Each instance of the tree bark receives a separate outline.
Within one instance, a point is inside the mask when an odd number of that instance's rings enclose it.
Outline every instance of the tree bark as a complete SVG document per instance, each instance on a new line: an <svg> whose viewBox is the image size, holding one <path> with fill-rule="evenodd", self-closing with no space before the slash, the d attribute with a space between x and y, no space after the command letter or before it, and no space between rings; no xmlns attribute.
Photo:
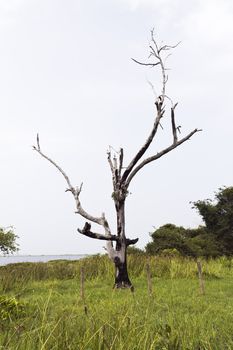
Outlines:
<svg viewBox="0 0 233 350"><path fill-rule="evenodd" d="M125 196L122 198L115 198L115 205L117 217L117 235L119 239L116 243L116 250L119 254L114 258L115 270L115 279L114 288L129 288L133 290L132 284L129 278L127 267L127 246L130 244L131 240L127 239L125 235Z"/></svg>
<svg viewBox="0 0 233 350"><path fill-rule="evenodd" d="M132 290L133 290L133 286L130 280L128 275L127 264L126 253L124 259L123 263L117 256L114 260L115 268L115 279L114 288L118 289L119 288L129 288Z"/></svg>

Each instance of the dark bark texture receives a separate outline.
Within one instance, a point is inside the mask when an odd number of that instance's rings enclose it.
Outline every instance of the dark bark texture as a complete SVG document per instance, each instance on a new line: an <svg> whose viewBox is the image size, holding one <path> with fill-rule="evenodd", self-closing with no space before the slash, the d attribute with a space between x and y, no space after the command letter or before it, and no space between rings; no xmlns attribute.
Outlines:
<svg viewBox="0 0 233 350"><path fill-rule="evenodd" d="M132 289L133 287L128 275L127 264L126 256L124 262L121 262L119 258L117 256L114 260L115 268L115 279L114 288L130 288Z"/></svg>

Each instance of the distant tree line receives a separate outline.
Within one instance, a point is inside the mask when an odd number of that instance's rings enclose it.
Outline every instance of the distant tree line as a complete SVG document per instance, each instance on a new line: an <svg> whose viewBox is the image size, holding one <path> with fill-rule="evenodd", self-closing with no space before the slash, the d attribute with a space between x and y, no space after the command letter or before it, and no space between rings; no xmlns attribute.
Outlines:
<svg viewBox="0 0 233 350"><path fill-rule="evenodd" d="M193 203L193 207L198 211L203 220L204 225L194 229L186 228L172 224L166 224L160 227L151 233L152 241L146 245L145 252L153 255L155 254L176 252L184 256L196 257L200 256L209 257L215 257L223 255L229 256L233 255L233 187L225 187L219 189L215 196L214 200L209 199L197 201Z"/></svg>

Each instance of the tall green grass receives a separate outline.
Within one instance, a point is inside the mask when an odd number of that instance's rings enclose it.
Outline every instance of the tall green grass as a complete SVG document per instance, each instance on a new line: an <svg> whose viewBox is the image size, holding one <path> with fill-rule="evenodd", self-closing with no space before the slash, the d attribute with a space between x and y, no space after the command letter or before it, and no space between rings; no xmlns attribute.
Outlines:
<svg viewBox="0 0 233 350"><path fill-rule="evenodd" d="M86 280L99 279L113 279L114 273L114 268L107 256L96 255L91 257L75 261L58 260L45 263L23 263L11 264L0 267L0 291L9 291L15 288L24 288L26 283L34 281L53 280L60 280L75 279L79 278L81 268L84 268ZM132 281L136 277L145 277L145 266L149 264L152 277L167 278L197 278L196 260L179 257L170 258L166 257L139 255L131 254L128 258L128 267L129 273L132 277ZM202 260L203 275L207 278L220 278L223 276L229 276L233 277L232 259L222 257L217 259Z"/></svg>
<svg viewBox="0 0 233 350"><path fill-rule="evenodd" d="M128 260L131 278L135 286L136 293L132 293L128 290L112 290L114 269L106 256L97 256L73 262L64 261L30 264L26 263L10 265L0 268L0 282L1 294L8 298L14 298L21 304L18 313L12 313L12 317L0 321L0 349L15 350L43 350L115 349L134 350L199 349L219 350L226 349L233 349L233 284L231 260L224 258L216 260L202 261L206 291L205 295L200 295L197 274L196 262L190 259L140 256L131 255ZM152 277L153 293L151 297L148 293L145 267L149 263ZM85 271L85 299L80 298L80 270L83 266ZM8 278L8 282L4 282L4 278Z"/></svg>

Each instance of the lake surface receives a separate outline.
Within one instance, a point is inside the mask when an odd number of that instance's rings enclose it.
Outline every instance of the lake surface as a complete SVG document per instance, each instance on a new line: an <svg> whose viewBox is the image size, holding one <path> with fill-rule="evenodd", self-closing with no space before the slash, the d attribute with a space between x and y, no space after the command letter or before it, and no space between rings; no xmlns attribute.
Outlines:
<svg viewBox="0 0 233 350"><path fill-rule="evenodd" d="M85 257L87 255L11 255L9 256L0 256L0 266L1 266L13 263L26 262L47 262L51 260L78 260Z"/></svg>

